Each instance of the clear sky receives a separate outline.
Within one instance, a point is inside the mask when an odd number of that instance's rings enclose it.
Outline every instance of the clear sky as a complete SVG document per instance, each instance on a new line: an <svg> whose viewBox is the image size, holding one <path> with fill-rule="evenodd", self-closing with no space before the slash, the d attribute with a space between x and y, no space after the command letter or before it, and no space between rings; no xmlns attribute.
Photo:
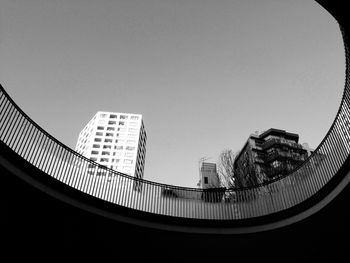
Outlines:
<svg viewBox="0 0 350 263"><path fill-rule="evenodd" d="M334 18L314 1L299 0L0 0L0 82L15 101L30 117L51 134L69 147L74 148L80 131L98 110L143 114L148 137L145 173L145 179L183 186L195 187L198 180L198 160L202 157L212 157L209 161L216 162L220 151L226 148L240 150L250 134L272 128L278 128L300 134L300 143L307 142L315 149L330 127L340 102L345 78L345 61L343 44L340 31Z"/></svg>

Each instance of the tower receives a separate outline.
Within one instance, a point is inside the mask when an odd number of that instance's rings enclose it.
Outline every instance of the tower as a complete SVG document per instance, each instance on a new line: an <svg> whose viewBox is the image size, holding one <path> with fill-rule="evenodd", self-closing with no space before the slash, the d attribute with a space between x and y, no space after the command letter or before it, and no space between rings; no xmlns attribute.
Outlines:
<svg viewBox="0 0 350 263"><path fill-rule="evenodd" d="M146 141L147 137L142 117L140 114L120 113L98 111L82 130L79 135L75 150L84 156L106 167L137 178L143 178L146 149ZM89 171L89 173L94 173L94 171Z"/></svg>
<svg viewBox="0 0 350 263"><path fill-rule="evenodd" d="M219 188L220 186L220 182L218 174L217 175L216 165L215 163L201 162L200 171L200 180L198 184L199 187L203 189L214 188Z"/></svg>

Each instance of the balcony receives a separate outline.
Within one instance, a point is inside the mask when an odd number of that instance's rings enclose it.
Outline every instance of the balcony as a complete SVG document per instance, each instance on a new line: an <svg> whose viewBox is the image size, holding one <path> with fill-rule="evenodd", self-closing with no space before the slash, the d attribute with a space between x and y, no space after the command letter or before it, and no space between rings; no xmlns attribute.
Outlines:
<svg viewBox="0 0 350 263"><path fill-rule="evenodd" d="M275 145L287 146L291 148L298 149L302 149L304 148L300 145L294 142L291 142L284 139L279 139L273 138L275 139L271 139L262 144L262 150L266 150L270 148Z"/></svg>
<svg viewBox="0 0 350 263"><path fill-rule="evenodd" d="M268 163L274 160L279 158L288 159L295 161L296 161L300 162L305 161L305 156L294 153L286 152L284 152L276 150L276 151L273 152L269 154L268 153L264 159L266 163Z"/></svg>

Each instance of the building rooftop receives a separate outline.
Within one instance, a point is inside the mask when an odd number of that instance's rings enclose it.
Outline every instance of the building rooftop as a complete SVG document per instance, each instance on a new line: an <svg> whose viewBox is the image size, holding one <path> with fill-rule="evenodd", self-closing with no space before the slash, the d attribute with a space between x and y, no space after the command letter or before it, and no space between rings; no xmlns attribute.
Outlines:
<svg viewBox="0 0 350 263"><path fill-rule="evenodd" d="M300 135L293 133L287 132L284 130L273 128L271 128L266 131L262 133L258 136L259 138L263 139L268 136L271 135L275 135L279 136L283 135L284 138L296 141L298 144L299 136Z"/></svg>

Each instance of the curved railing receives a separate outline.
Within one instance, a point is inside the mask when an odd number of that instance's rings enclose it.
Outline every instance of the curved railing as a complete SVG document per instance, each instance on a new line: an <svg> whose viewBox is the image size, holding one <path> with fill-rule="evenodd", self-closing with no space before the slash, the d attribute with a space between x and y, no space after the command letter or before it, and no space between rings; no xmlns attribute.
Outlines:
<svg viewBox="0 0 350 263"><path fill-rule="evenodd" d="M315 151L303 164L288 175L254 187L239 189L216 189L206 190L166 185L132 177L107 168L92 161L80 155L57 140L41 128L18 107L0 85L0 140L16 153L34 166L56 179L80 191L118 205L155 214L186 218L226 220L244 219L257 217L279 212L297 205L311 197L326 185L336 174L349 157L350 149L350 117L349 54L348 48L345 42L346 64L346 79L344 92L340 107L334 121L325 137Z"/></svg>

